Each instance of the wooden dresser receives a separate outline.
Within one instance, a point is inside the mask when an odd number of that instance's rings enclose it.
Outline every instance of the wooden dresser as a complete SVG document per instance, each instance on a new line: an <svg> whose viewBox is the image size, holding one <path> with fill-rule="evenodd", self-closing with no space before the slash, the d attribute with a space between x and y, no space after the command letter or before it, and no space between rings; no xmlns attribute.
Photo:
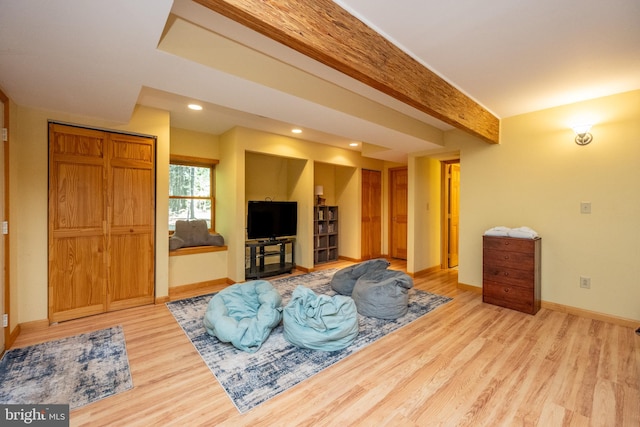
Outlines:
<svg viewBox="0 0 640 427"><path fill-rule="evenodd" d="M535 315L540 308L540 269L541 238L530 239L506 237L483 236L483 302L492 304Z"/></svg>

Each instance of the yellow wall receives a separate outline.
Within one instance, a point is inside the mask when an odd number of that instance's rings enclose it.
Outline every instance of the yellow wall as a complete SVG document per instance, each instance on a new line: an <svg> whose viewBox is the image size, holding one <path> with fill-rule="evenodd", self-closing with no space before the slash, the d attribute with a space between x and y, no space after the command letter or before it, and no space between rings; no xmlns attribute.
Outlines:
<svg viewBox="0 0 640 427"><path fill-rule="evenodd" d="M409 195L408 200L409 212L415 213L408 219L408 238L407 247L412 249L408 251L407 271L416 273L430 268L440 266L441 260L441 162L431 157L416 157L410 156L408 165L409 181Z"/></svg>
<svg viewBox="0 0 640 427"><path fill-rule="evenodd" d="M325 204L329 206L335 206L337 198L336 195L336 166L331 164L315 162L314 167L314 192L315 190L315 186L319 185L323 187L323 194L321 197L325 199Z"/></svg>
<svg viewBox="0 0 640 427"><path fill-rule="evenodd" d="M495 225L532 227L542 235L542 300L629 319L640 319L640 262L640 196L640 90L626 93L504 119L501 124L501 145L489 145L458 131L447 132L445 151L460 152L461 165L459 281L474 286L482 285L482 233ZM196 254L176 262L168 261L167 218L168 166L169 149L176 154L220 158L216 171L217 229L224 237L230 251L215 260L216 274L226 268L226 277L240 282L244 277L244 259L246 188L255 189L255 165L248 171L246 164L265 155L279 156L272 161L283 165L283 198L299 201L300 215L311 218L314 201L313 188L319 178L334 177L330 198L340 207L340 255L357 259L360 255L360 168L383 170L384 200L388 200L386 181L390 164L360 157L356 152L241 128L234 129L219 137L170 128L168 112L138 107L126 125L11 105L10 233L11 255L11 324L47 318L47 120L53 120L157 136L157 187L156 296L166 296L170 286L210 280L210 276L188 276L185 272L209 261ZM419 271L439 264L440 188L438 155L411 156L409 161L411 218L408 270ZM303 244L313 236L311 221L300 223L296 259L301 266L313 268L312 244ZM587 146L576 146L570 124L583 116L594 117L593 142ZM579 206L582 201L592 202L592 214L580 214ZM579 288L580 275L591 277L591 290ZM385 210L383 224L389 223Z"/></svg>
<svg viewBox="0 0 640 427"><path fill-rule="evenodd" d="M308 161L303 159L294 159L251 152L245 152L245 202L254 201L297 201L297 184L303 172L307 165ZM297 225L300 230L306 227L305 217L300 216ZM268 257L262 261L269 263L276 263L280 261L277 257ZM239 215L244 214L246 230L247 208L245 204L245 209ZM287 259L290 263L293 255L287 252ZM298 253L296 262L299 263L301 253ZM245 257L249 258L249 252L247 248ZM300 231L300 236L305 232ZM244 239L248 239L247 233ZM286 246L287 251L290 246Z"/></svg>
<svg viewBox="0 0 640 427"><path fill-rule="evenodd" d="M246 201L262 201L266 200L281 201L285 201L289 200L289 192L288 183L290 162L288 158L270 155L265 155L251 152L247 152L245 159L246 170L245 195Z"/></svg>
<svg viewBox="0 0 640 427"><path fill-rule="evenodd" d="M227 277L227 270L228 258L227 251L218 251L214 252L209 252L169 257L169 273L168 284L170 288L184 285L188 285L219 280L225 280Z"/></svg>
<svg viewBox="0 0 640 427"><path fill-rule="evenodd" d="M640 90L503 119L501 125L501 143L492 147L456 131L446 134L447 147L461 149L460 248L459 281L476 287L482 285L482 235L485 230L500 225L511 227L530 226L542 236L542 300L629 319L640 319L640 105ZM594 119L593 142L586 146L577 146L570 125L583 117ZM579 276L591 277L591 290L579 288ZM580 214L580 205L582 201L592 202L592 214Z"/></svg>
<svg viewBox="0 0 640 427"><path fill-rule="evenodd" d="M235 214L239 212L244 212L245 206L245 178L244 174L245 166L245 152L238 147L236 130L232 130L220 136L220 155L221 161L216 168L217 181L216 186L216 230L223 235L228 248L227 277L236 282L242 282L244 277L245 229L245 221L244 215ZM225 212L230 214L224 215Z"/></svg>
<svg viewBox="0 0 640 427"><path fill-rule="evenodd" d="M335 171L335 205L339 206L338 213L338 255L350 259L361 259L361 224L362 212L361 208L362 190L362 179L361 168L349 167L337 167Z"/></svg>
<svg viewBox="0 0 640 427"><path fill-rule="evenodd" d="M12 313L12 317L16 315L18 323L47 319L47 285L48 281L47 264L48 134L47 120L52 120L120 131L157 136L156 155L157 165L168 165L169 151L169 112L137 106L129 123L119 124L83 117L16 106L12 111L12 123L10 183L10 219L11 267L12 301L17 301L17 313ZM156 174L156 296L168 296L168 226L168 167L157 166Z"/></svg>
<svg viewBox="0 0 640 427"><path fill-rule="evenodd" d="M244 281L245 255L244 251L246 211L245 188L255 188L262 178L250 178L246 187L245 156L264 161L264 155L272 156L277 164L286 158L283 174L283 199L298 200L301 218L312 218L314 177L314 165L322 160L321 169L327 167L332 170L335 181L331 189L335 203L341 207L341 228L340 254L353 259L360 258L360 180L359 167L382 170L384 163L373 159L364 159L356 152L241 128L234 129L219 137L170 127L169 112L137 106L128 124L120 124L84 117L26 108L12 104L11 129L11 222L10 227L11 261L11 325L47 319L47 230L48 144L47 121L51 120L107 129L157 136L156 205L156 298L168 295L169 287L225 278L237 281ZM220 164L216 168L216 230L223 235L229 251L168 258L168 167L170 153L220 159ZM296 257L297 264L307 268L313 268L312 221L300 221ZM272 176L273 170L259 160L251 167L249 175L259 170L265 178Z"/></svg>
<svg viewBox="0 0 640 427"><path fill-rule="evenodd" d="M170 146L170 154L205 158L208 159L219 159L219 137L215 135L178 128L171 127L170 132L171 141Z"/></svg>
<svg viewBox="0 0 640 427"><path fill-rule="evenodd" d="M203 253L169 257L168 264L169 273L168 282L169 288L184 285L199 283L227 278L227 268L228 260L226 251ZM179 155L219 160L219 136L172 127L170 131L171 136L170 153ZM216 183L219 175L218 167L216 168ZM218 220L218 214L215 219Z"/></svg>
<svg viewBox="0 0 640 427"><path fill-rule="evenodd" d="M329 206L338 206L338 252L340 256L352 259L359 259L361 255L361 204L353 202L361 199L361 178L360 169L353 166L342 166L315 161L314 166L314 187L322 184L324 193L321 197L325 199L325 204Z"/></svg>
<svg viewBox="0 0 640 427"><path fill-rule="evenodd" d="M282 200L294 200L298 202L298 233L296 243L296 264L306 268L313 269L313 224L314 188L317 176L333 180L333 184L326 187L335 203L340 206L340 255L356 259L360 258L360 174L356 171L362 167L381 170L384 162L364 158L357 152L243 128L235 128L220 136L221 162L218 169L223 177L218 183L218 201L222 191L225 196L224 206L244 214L229 218L218 231L229 234L229 277L236 282L244 279L244 241L246 222L246 201L250 198L260 198L271 193L282 193Z"/></svg>

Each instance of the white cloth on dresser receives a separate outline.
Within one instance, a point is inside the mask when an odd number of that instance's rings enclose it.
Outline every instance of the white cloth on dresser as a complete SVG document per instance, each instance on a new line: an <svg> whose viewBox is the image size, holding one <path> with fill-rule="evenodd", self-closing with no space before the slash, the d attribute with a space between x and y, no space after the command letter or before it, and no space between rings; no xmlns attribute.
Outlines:
<svg viewBox="0 0 640 427"><path fill-rule="evenodd" d="M538 233L534 230L528 227L522 226L523 227L512 228L501 226L497 226L485 231L483 235L490 236L508 237L521 238L534 239L538 237Z"/></svg>
<svg viewBox="0 0 640 427"><path fill-rule="evenodd" d="M510 228L502 226L497 226L499 227L494 227L490 229L485 231L484 235L491 236L495 236L504 237L508 236L508 232L510 231Z"/></svg>
<svg viewBox="0 0 640 427"><path fill-rule="evenodd" d="M524 238L533 239L537 237L538 236L537 232L532 229L528 227L519 227L513 229L508 232L508 236L511 237Z"/></svg>

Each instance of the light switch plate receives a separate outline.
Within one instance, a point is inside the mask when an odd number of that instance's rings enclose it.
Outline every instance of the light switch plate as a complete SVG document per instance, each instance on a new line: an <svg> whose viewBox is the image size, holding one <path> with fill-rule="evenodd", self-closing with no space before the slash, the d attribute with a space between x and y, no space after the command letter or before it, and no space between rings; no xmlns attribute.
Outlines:
<svg viewBox="0 0 640 427"><path fill-rule="evenodd" d="M581 202L580 205L580 212L583 214L590 214L591 212L591 202Z"/></svg>

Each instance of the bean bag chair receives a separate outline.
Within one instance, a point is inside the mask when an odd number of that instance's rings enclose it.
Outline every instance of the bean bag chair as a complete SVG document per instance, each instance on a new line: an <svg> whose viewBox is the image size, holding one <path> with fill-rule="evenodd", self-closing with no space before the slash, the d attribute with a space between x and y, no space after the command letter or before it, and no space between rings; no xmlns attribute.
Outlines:
<svg viewBox="0 0 640 427"><path fill-rule="evenodd" d="M268 337L272 329L279 324L282 318L282 304L281 297L269 281L257 280L233 285L224 289L213 296L209 303L203 320L205 328L208 334L214 336L223 342L230 343L239 349L251 353L256 352Z"/></svg>
<svg viewBox="0 0 640 427"><path fill-rule="evenodd" d="M359 331L357 311L352 298L340 295L331 296L327 295L319 295L304 286L298 286L292 294L292 298L284 309L283 316L283 333L286 340L292 344L298 347L316 350L331 351L343 349L353 342L357 336Z"/></svg>
<svg viewBox="0 0 640 427"><path fill-rule="evenodd" d="M333 290L340 294L349 296L352 294L356 281L363 275L370 271L386 270L390 264L388 260L382 258L365 261L342 269L335 273L330 284Z"/></svg>
<svg viewBox="0 0 640 427"><path fill-rule="evenodd" d="M413 287L413 279L402 271L388 270L369 271L358 279L353 290L352 297L354 300L359 314L369 317L384 319L396 319L405 315L408 310L408 290Z"/></svg>

